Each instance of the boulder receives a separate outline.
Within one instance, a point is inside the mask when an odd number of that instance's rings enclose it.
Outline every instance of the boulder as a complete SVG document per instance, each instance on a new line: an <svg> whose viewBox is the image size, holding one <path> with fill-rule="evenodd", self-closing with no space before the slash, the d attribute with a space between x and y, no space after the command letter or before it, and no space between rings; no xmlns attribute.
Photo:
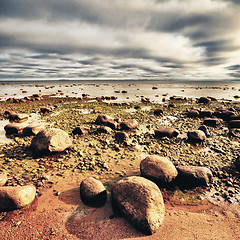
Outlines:
<svg viewBox="0 0 240 240"><path fill-rule="evenodd" d="M201 118L208 117L208 118L212 117L213 113L212 111L208 110L201 110L199 114Z"/></svg>
<svg viewBox="0 0 240 240"><path fill-rule="evenodd" d="M106 189L102 183L102 182L92 177L88 177L81 182L80 187L80 196L84 204L93 207L100 207L104 205L106 203L107 199L107 193Z"/></svg>
<svg viewBox="0 0 240 240"><path fill-rule="evenodd" d="M231 117L230 115L230 120L240 120L240 115L232 115Z"/></svg>
<svg viewBox="0 0 240 240"><path fill-rule="evenodd" d="M35 199L36 193L36 189L33 185L29 185L27 186L18 186L14 187L12 186L8 186L0 187L0 209L3 211L9 211L24 207L28 205Z"/></svg>
<svg viewBox="0 0 240 240"><path fill-rule="evenodd" d="M7 174L2 173L1 175L0 173L0 187L4 186L6 183L8 179L8 178Z"/></svg>
<svg viewBox="0 0 240 240"><path fill-rule="evenodd" d="M208 126L202 125L197 129L203 131L205 133L206 137L210 137L210 133L207 127Z"/></svg>
<svg viewBox="0 0 240 240"><path fill-rule="evenodd" d="M157 116L162 116L163 114L163 110L161 109L154 109L154 115Z"/></svg>
<svg viewBox="0 0 240 240"><path fill-rule="evenodd" d="M141 102L146 103L150 103L150 99L146 97L142 97L141 100Z"/></svg>
<svg viewBox="0 0 240 240"><path fill-rule="evenodd" d="M235 162L236 167L240 172L240 156L238 156Z"/></svg>
<svg viewBox="0 0 240 240"><path fill-rule="evenodd" d="M17 136L21 135L23 130L23 126L19 124L15 123L10 123L12 124L7 124L4 128L4 129L6 133L6 135L12 135Z"/></svg>
<svg viewBox="0 0 240 240"><path fill-rule="evenodd" d="M89 133L90 132L90 128L82 126L78 126L74 128L72 132L73 135L84 135Z"/></svg>
<svg viewBox="0 0 240 240"><path fill-rule="evenodd" d="M212 180L213 176L211 170L206 167L194 166L179 166L177 167L178 175L176 182L180 185L190 187L203 186L207 186Z"/></svg>
<svg viewBox="0 0 240 240"><path fill-rule="evenodd" d="M118 142L125 142L129 141L129 135L125 132L116 132L115 135L115 140Z"/></svg>
<svg viewBox="0 0 240 240"><path fill-rule="evenodd" d="M158 186L163 186L169 183L176 177L178 173L175 167L171 161L168 158L155 155L152 155L147 157L141 161L140 166L141 176L151 180L155 182Z"/></svg>
<svg viewBox="0 0 240 240"><path fill-rule="evenodd" d="M12 115L17 114L15 112L10 110L6 110L3 115L5 118L9 118L9 115Z"/></svg>
<svg viewBox="0 0 240 240"><path fill-rule="evenodd" d="M112 129L110 127L106 126L101 126L97 128L96 131L97 132L102 133L106 133L107 134L112 132Z"/></svg>
<svg viewBox="0 0 240 240"><path fill-rule="evenodd" d="M198 103L209 104L211 103L211 99L207 97L200 97L200 100L199 98Z"/></svg>
<svg viewBox="0 0 240 240"><path fill-rule="evenodd" d="M24 122L28 120L28 115L26 114L9 114L9 117L8 118L10 122L13 122L20 123Z"/></svg>
<svg viewBox="0 0 240 240"><path fill-rule="evenodd" d="M203 124L207 126L215 127L219 125L220 124L220 120L216 118L208 118L204 120Z"/></svg>
<svg viewBox="0 0 240 240"><path fill-rule="evenodd" d="M40 124L36 125L32 124L30 125L29 125L23 128L23 135L26 136L33 136L37 134L39 132L45 129L46 128L42 125Z"/></svg>
<svg viewBox="0 0 240 240"><path fill-rule="evenodd" d="M103 125L108 127L114 130L117 129L118 129L118 123L116 121L112 120L109 120L104 123L103 124Z"/></svg>
<svg viewBox="0 0 240 240"><path fill-rule="evenodd" d="M188 136L188 140L192 142L201 142L205 140L206 138L206 137L205 133L201 130L195 130L191 131L188 131L187 136Z"/></svg>
<svg viewBox="0 0 240 240"><path fill-rule="evenodd" d="M229 123L229 127L232 128L240 128L240 120L231 120Z"/></svg>
<svg viewBox="0 0 240 240"><path fill-rule="evenodd" d="M32 140L31 145L35 152L46 152L44 151L51 152L59 152L63 151L68 148L72 145L72 141L67 132L63 131L64 130L54 128L50 128L50 129L43 130L38 133Z"/></svg>
<svg viewBox="0 0 240 240"><path fill-rule="evenodd" d="M186 117L195 118L199 117L199 111L194 109L189 110L186 114L188 116Z"/></svg>
<svg viewBox="0 0 240 240"><path fill-rule="evenodd" d="M161 127L159 128L154 131L156 139L157 138L168 137L168 138L177 137L179 133L180 132L176 129L168 127Z"/></svg>
<svg viewBox="0 0 240 240"><path fill-rule="evenodd" d="M125 217L132 225L142 232L149 235L155 233L162 223L164 218L165 210L164 202L160 191L156 184L144 178L136 176L132 176L123 179L119 181L113 186L112 191L112 203L113 211L115 215L121 215Z"/></svg>
<svg viewBox="0 0 240 240"><path fill-rule="evenodd" d="M43 114L52 112L54 108L53 106L48 106L46 107L41 107L40 109L40 113L44 113Z"/></svg>
<svg viewBox="0 0 240 240"><path fill-rule="evenodd" d="M233 111L230 111L223 108L219 108L212 114L215 116L224 120L225 121L227 121L231 120L232 116L233 116L235 115Z"/></svg>
<svg viewBox="0 0 240 240"><path fill-rule="evenodd" d="M129 119L120 123L120 128L123 130L130 130L134 129L138 127L138 122L134 119Z"/></svg>
<svg viewBox="0 0 240 240"><path fill-rule="evenodd" d="M104 125L104 123L110 120L113 120L110 116L102 114L100 114L99 116L98 114L97 120L96 118L95 124L100 125Z"/></svg>

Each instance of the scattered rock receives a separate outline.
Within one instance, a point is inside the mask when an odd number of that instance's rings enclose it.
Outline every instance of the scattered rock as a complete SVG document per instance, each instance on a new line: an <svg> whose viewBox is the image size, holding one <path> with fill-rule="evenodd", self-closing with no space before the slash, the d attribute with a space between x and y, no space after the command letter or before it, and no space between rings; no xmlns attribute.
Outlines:
<svg viewBox="0 0 240 240"><path fill-rule="evenodd" d="M177 166L178 175L176 181L176 182L182 186L192 187L201 186L207 186L212 180L213 176L211 170L205 167L195 166Z"/></svg>
<svg viewBox="0 0 240 240"><path fill-rule="evenodd" d="M72 132L73 135L84 135L89 133L90 132L90 128L82 126L78 126L74 128Z"/></svg>
<svg viewBox="0 0 240 240"><path fill-rule="evenodd" d="M50 128L39 132L32 140L31 145L35 152L43 152L47 151L52 152L59 152L63 151L68 148L72 145L72 141L67 132L63 131L64 130L54 128Z"/></svg>
<svg viewBox="0 0 240 240"><path fill-rule="evenodd" d="M112 129L110 127L106 126L101 126L97 128L96 131L100 133L107 133L107 134L112 132Z"/></svg>
<svg viewBox="0 0 240 240"><path fill-rule="evenodd" d="M15 123L11 123L13 124L7 124L4 128L5 131L7 136L10 135L19 136L21 135L23 130L23 126L19 124Z"/></svg>
<svg viewBox="0 0 240 240"><path fill-rule="evenodd" d="M205 140L206 138L206 137L205 133L201 130L195 130L191 131L188 131L187 136L188 136L188 140L191 142L201 142Z"/></svg>
<svg viewBox="0 0 240 240"><path fill-rule="evenodd" d="M130 140L129 137L129 135L125 132L116 132L115 134L115 138L117 142L126 142Z"/></svg>
<svg viewBox="0 0 240 240"><path fill-rule="evenodd" d="M145 97L142 97L141 100L141 102L146 103L150 103L150 99Z"/></svg>
<svg viewBox="0 0 240 240"><path fill-rule="evenodd" d="M80 187L80 195L82 200L84 204L93 207L99 207L103 206L106 202L107 198L107 193L106 189L102 183L98 180L92 177L88 177L81 182Z"/></svg>
<svg viewBox="0 0 240 240"><path fill-rule="evenodd" d="M208 110L201 110L199 114L201 118L208 117L208 118L212 117L213 113L212 111Z"/></svg>
<svg viewBox="0 0 240 240"><path fill-rule="evenodd" d="M134 129L138 127L138 122L134 119L129 119L120 123L120 128L123 130L130 130Z"/></svg>
<svg viewBox="0 0 240 240"><path fill-rule="evenodd" d="M33 136L35 135L39 132L45 129L45 127L44 126L39 124L40 125L36 125L32 124L33 125L29 125L23 128L23 135L26 136Z"/></svg>
<svg viewBox="0 0 240 240"><path fill-rule="evenodd" d="M161 109L154 109L154 115L157 116L162 116L163 114L163 110Z"/></svg>
<svg viewBox="0 0 240 240"><path fill-rule="evenodd" d="M210 133L207 127L208 126L202 125L197 129L203 131L205 133L206 137L210 137Z"/></svg>
<svg viewBox="0 0 240 240"><path fill-rule="evenodd" d="M142 177L132 176L123 179L119 181L113 186L112 191L112 204L113 210L115 215L119 214L124 216L132 225L142 232L146 234L153 234L160 226L162 224L165 212L165 208L161 192L160 191L156 184Z"/></svg>
<svg viewBox="0 0 240 240"><path fill-rule="evenodd" d="M167 138L177 137L179 133L180 132L176 129L167 127L162 127L160 128L159 128L154 131L156 139L157 138L169 137Z"/></svg>
<svg viewBox="0 0 240 240"><path fill-rule="evenodd" d="M7 174L2 173L1 175L0 173L0 187L4 186L6 183L8 179L8 178Z"/></svg>
<svg viewBox="0 0 240 240"><path fill-rule="evenodd" d="M97 120L96 118L95 124L100 125L104 125L104 123L110 120L112 120L114 119L110 117L110 116L102 114L100 114L99 116L98 114Z"/></svg>
<svg viewBox="0 0 240 240"><path fill-rule="evenodd" d="M211 103L211 99L206 97L200 97L200 100L199 98L198 103L209 104Z"/></svg>
<svg viewBox="0 0 240 240"><path fill-rule="evenodd" d="M186 117L195 118L199 117L199 111L194 109L189 110L186 114L188 116Z"/></svg>
<svg viewBox="0 0 240 240"><path fill-rule="evenodd" d="M153 181L158 185L160 186L165 185L169 183L176 177L178 173L175 167L171 161L168 158L155 155L152 155L147 157L141 161L140 166L141 176L149 179Z"/></svg>
<svg viewBox="0 0 240 240"><path fill-rule="evenodd" d="M240 128L240 120L231 120L229 123L229 127L232 128Z"/></svg>
<svg viewBox="0 0 240 240"><path fill-rule="evenodd" d="M13 122L20 123L24 122L28 120L28 115L26 114L9 114L9 117L8 118L10 122Z"/></svg>
<svg viewBox="0 0 240 240"><path fill-rule="evenodd" d="M40 113L44 113L43 114L52 112L54 108L53 106L48 106L46 107L41 107L40 109Z"/></svg>
<svg viewBox="0 0 240 240"><path fill-rule="evenodd" d="M17 187L8 186L0 187L0 209L3 211L10 211L15 209L22 208L28 205L35 199L36 193L36 189L33 185L29 185L27 186L15 186Z"/></svg>

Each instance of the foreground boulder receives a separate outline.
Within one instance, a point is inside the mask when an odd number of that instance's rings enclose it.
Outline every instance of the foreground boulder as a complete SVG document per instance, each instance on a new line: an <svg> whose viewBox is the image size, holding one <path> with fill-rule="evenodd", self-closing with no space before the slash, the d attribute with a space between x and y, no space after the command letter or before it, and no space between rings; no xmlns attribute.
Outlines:
<svg viewBox="0 0 240 240"><path fill-rule="evenodd" d="M177 176L176 182L181 185L189 187L202 186L207 186L212 180L213 176L211 170L206 167L194 166L178 166L177 168L178 174L178 178Z"/></svg>
<svg viewBox="0 0 240 240"><path fill-rule="evenodd" d="M11 123L13 124L7 124L4 128L5 131L7 136L10 135L18 136L22 134L23 130L23 126L19 124L15 123Z"/></svg>
<svg viewBox="0 0 240 240"><path fill-rule="evenodd" d="M141 161L140 166L141 176L149 179L155 182L156 184L161 186L169 183L176 177L178 173L175 167L171 161L168 158L155 155L152 155L147 157Z"/></svg>
<svg viewBox="0 0 240 240"><path fill-rule="evenodd" d="M206 137L205 133L201 130L194 130L192 131L188 131L187 136L188 136L188 140L191 142L203 142L206 138Z"/></svg>
<svg viewBox="0 0 240 240"><path fill-rule="evenodd" d="M94 207L99 207L103 206L106 202L107 198L107 193L106 189L102 183L98 180L92 177L90 177L83 180L80 185L80 195L83 202L86 205Z"/></svg>
<svg viewBox="0 0 240 240"><path fill-rule="evenodd" d="M114 214L118 214L123 216L135 227L142 232L146 234L153 234L159 227L163 221L165 210L164 202L160 191L156 184L144 178L136 176L132 176L123 179L119 181L113 186L112 191L112 205Z"/></svg>
<svg viewBox="0 0 240 240"><path fill-rule="evenodd" d="M35 152L41 152L45 151L54 152L59 152L63 151L68 148L72 145L72 141L67 132L63 131L64 130L54 128L50 128L39 132L32 140L31 145Z"/></svg>
<svg viewBox="0 0 240 240"><path fill-rule="evenodd" d="M3 211L9 211L24 207L28 205L35 199L36 193L36 188L32 185L28 185L30 186L18 186L14 187L10 186L0 187L0 209Z"/></svg>
<svg viewBox="0 0 240 240"><path fill-rule="evenodd" d="M159 128L154 131L156 139L157 138L158 138L169 137L167 138L177 137L179 133L179 131L173 128L167 127L161 127Z"/></svg>
<svg viewBox="0 0 240 240"><path fill-rule="evenodd" d="M26 136L33 136L37 134L39 132L45 129L45 127L44 126L40 124L36 125L32 124L33 125L29 125L24 128L23 129L23 135Z"/></svg>
<svg viewBox="0 0 240 240"><path fill-rule="evenodd" d="M4 186L6 183L8 179L8 178L7 174L0 174L0 187Z"/></svg>
<svg viewBox="0 0 240 240"><path fill-rule="evenodd" d="M120 128L123 130L129 130L136 129L138 126L138 122L134 119L129 119L120 123Z"/></svg>

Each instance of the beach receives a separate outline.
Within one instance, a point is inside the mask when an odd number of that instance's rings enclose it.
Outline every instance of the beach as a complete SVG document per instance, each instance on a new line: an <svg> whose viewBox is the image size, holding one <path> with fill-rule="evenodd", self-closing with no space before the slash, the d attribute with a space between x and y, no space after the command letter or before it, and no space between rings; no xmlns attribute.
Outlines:
<svg viewBox="0 0 240 240"><path fill-rule="evenodd" d="M113 82L102 82L54 81L37 83L23 82L19 83L9 82L2 83L0 93L1 136L0 155L1 172L8 173L7 186L34 184L37 190L37 197L28 207L10 212L2 212L1 233L4 239L161 239L239 239L240 233L238 229L240 213L240 186L239 171L235 163L239 155L239 134L230 135L230 120L220 114L226 110L236 116L240 115L240 104L238 97L240 86L238 82L219 81L215 82L175 82L165 81L137 82L131 81ZM119 180L129 176L140 176L140 162L149 155L157 155L168 158L175 166L200 166L209 168L213 175L213 180L208 186L186 189L175 187L161 188L166 208L164 221L155 234L148 236L138 231L123 218L112 217L111 204L111 188ZM34 123L42 124L47 128L55 128L63 130L73 139L73 146L62 152L36 157L30 147L33 136L17 136L6 138L4 128L9 122L3 113L7 110L28 115L28 121L21 123L25 126ZM90 176L100 180L106 188L108 193L107 203L102 208L92 208L84 205L81 200L79 186L83 179ZM199 143L189 142L187 133L200 127L209 118L219 120L217 124L208 126L209 136ZM137 128L128 130L129 141L118 142L115 137L116 132L120 131L120 122L135 118L138 124ZM100 133L95 119L101 114L109 116L116 122L117 128ZM177 137L156 138L154 134L161 127L175 128L179 133ZM73 131L78 125L90 129L86 134L74 135ZM52 106L50 112L41 112L41 108ZM199 102L200 97L206 98L210 102ZM200 115L190 115L191 110L196 110ZM155 109L162 109L162 114L156 115ZM40 97L31 98L34 94Z"/></svg>

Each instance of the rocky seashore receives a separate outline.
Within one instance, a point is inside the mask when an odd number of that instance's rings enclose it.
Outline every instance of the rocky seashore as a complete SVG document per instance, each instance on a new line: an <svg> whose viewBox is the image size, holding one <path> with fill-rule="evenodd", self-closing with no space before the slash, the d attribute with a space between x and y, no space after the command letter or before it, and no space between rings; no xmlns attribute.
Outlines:
<svg viewBox="0 0 240 240"><path fill-rule="evenodd" d="M81 182L80 193L83 203L89 206L100 207L104 205L111 194L114 217L123 216L135 227L146 234L154 234L164 220L164 199L167 195L176 196L175 192L182 192L180 202L191 194L192 204L201 204L201 200L207 197L215 202L220 202L224 201L230 204L240 204L240 168L239 153L240 103L237 101L219 100L208 97L192 99L173 97L164 100L162 104L151 103L150 99L142 98L141 103L115 103L113 97L99 97L95 99L90 99L86 97L80 98L39 96L25 98L24 101L12 99L0 102L0 119L10 121L4 128L8 138L13 140L9 143L0 145L0 205L8 207L8 202L13 202L13 208L2 208L2 212L24 207L32 202L36 196L41 197L45 190L54 187L54 177L65 179L72 174L81 176ZM33 125L22 125L32 113L41 115L40 123ZM21 204L21 196L15 192L22 192L23 198L27 196L28 200ZM58 197L62 192L55 192Z"/></svg>

